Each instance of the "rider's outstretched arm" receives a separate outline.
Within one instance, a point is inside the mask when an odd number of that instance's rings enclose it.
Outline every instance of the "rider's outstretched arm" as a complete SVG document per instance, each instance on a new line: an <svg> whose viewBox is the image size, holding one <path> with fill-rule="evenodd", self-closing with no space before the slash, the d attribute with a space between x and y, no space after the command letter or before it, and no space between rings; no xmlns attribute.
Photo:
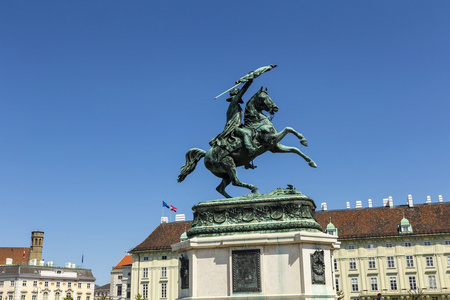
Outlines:
<svg viewBox="0 0 450 300"><path fill-rule="evenodd" d="M233 100L238 99L238 101L241 99L252 83L253 81L253 79L251 79L247 81L239 92Z"/></svg>

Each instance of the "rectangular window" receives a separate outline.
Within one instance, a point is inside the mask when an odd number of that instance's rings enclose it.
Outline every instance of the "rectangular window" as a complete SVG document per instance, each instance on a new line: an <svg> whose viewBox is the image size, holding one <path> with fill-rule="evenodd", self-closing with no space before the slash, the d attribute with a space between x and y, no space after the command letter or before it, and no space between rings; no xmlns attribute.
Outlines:
<svg viewBox="0 0 450 300"><path fill-rule="evenodd" d="M412 247L412 246L411 242L405 242L404 246L407 247Z"/></svg>
<svg viewBox="0 0 450 300"><path fill-rule="evenodd" d="M70 285L73 283L69 282L68 283L68 288L69 288L73 287Z"/></svg>
<svg viewBox="0 0 450 300"><path fill-rule="evenodd" d="M90 289L90 283L87 283L87 288Z"/></svg>
<svg viewBox="0 0 450 300"><path fill-rule="evenodd" d="M60 282L56 282L56 287L59 288L60 286Z"/></svg>
<svg viewBox="0 0 450 300"><path fill-rule="evenodd" d="M444 244L446 245L450 245L450 240L445 240Z"/></svg>
<svg viewBox="0 0 450 300"><path fill-rule="evenodd" d="M36 295L32 295L32 300L36 300L37 299Z"/></svg>
<svg viewBox="0 0 450 300"><path fill-rule="evenodd" d="M350 250L354 250L355 248L355 246L353 245L349 245L348 248Z"/></svg>
<svg viewBox="0 0 450 300"><path fill-rule="evenodd" d="M374 244L368 244L367 247L367 249L374 249Z"/></svg>
<svg viewBox="0 0 450 300"><path fill-rule="evenodd" d="M118 276L118 280L122 280L123 277L122 276Z"/></svg>
<svg viewBox="0 0 450 300"><path fill-rule="evenodd" d="M355 270L356 268L356 258L350 258L349 261L349 266L351 270Z"/></svg>
<svg viewBox="0 0 450 300"><path fill-rule="evenodd" d="M424 244L424 246L431 246L431 242L429 241L425 241Z"/></svg>
<svg viewBox="0 0 450 300"><path fill-rule="evenodd" d="M161 267L161 277L166 278L167 276L167 267Z"/></svg>
<svg viewBox="0 0 450 300"><path fill-rule="evenodd" d="M38 285L38 281L33 281L33 287L37 287Z"/></svg>
<svg viewBox="0 0 450 300"><path fill-rule="evenodd" d="M374 291L378 291L378 288L377 277L371 277L370 280L371 290Z"/></svg>
<svg viewBox="0 0 450 300"><path fill-rule="evenodd" d="M369 265L369 269L374 269L376 268L376 264L375 259L374 257L369 257L368 259Z"/></svg>
<svg viewBox="0 0 450 300"><path fill-rule="evenodd" d="M386 243L386 248L392 248L393 246L393 244L391 243Z"/></svg>
<svg viewBox="0 0 450 300"><path fill-rule="evenodd" d="M394 275L393 277L389 277L390 285L390 290L395 291L397 290L397 279Z"/></svg>
<svg viewBox="0 0 450 300"><path fill-rule="evenodd" d="M432 299L430 300L438 300L438 297L434 296L430 298Z"/></svg>
<svg viewBox="0 0 450 300"><path fill-rule="evenodd" d="M12 295L8 295L8 300L13 300L13 296Z"/></svg>
<svg viewBox="0 0 450 300"><path fill-rule="evenodd" d="M447 256L447 265L450 266L450 256Z"/></svg>
<svg viewBox="0 0 450 300"><path fill-rule="evenodd" d="M122 294L122 285L120 284L116 286L117 288L117 296L121 296Z"/></svg>
<svg viewBox="0 0 450 300"><path fill-rule="evenodd" d="M428 267L432 267L434 266L433 257L431 256L427 256L426 259L426 266Z"/></svg>
<svg viewBox="0 0 450 300"><path fill-rule="evenodd" d="M26 295L21 295L21 300L25 300L26 299Z"/></svg>
<svg viewBox="0 0 450 300"><path fill-rule="evenodd" d="M149 259L149 257L148 256L144 256L143 259L143 261L148 261Z"/></svg>
<svg viewBox="0 0 450 300"><path fill-rule="evenodd" d="M394 257L392 256L388 256L390 257L387 257L388 268L395 268L395 264Z"/></svg>
<svg viewBox="0 0 450 300"><path fill-rule="evenodd" d="M81 296L77 296L77 300L81 300Z"/></svg>
<svg viewBox="0 0 450 300"><path fill-rule="evenodd" d="M148 268L143 268L143 278L148 278Z"/></svg>
<svg viewBox="0 0 450 300"><path fill-rule="evenodd" d="M16 286L15 285L15 281L10 281L10 287Z"/></svg>
<svg viewBox="0 0 450 300"><path fill-rule="evenodd" d="M47 281L44 282L44 287L48 287L49 286L49 282Z"/></svg>
<svg viewBox="0 0 450 300"><path fill-rule="evenodd" d="M415 290L417 289L416 278L415 276L409 276L409 285L411 290Z"/></svg>
<svg viewBox="0 0 450 300"><path fill-rule="evenodd" d="M167 255L163 255L162 258L162 260L167 260L168 259Z"/></svg>
<svg viewBox="0 0 450 300"><path fill-rule="evenodd" d="M23 280L22 285L24 287L28 286L27 285L27 281L25 280Z"/></svg>
<svg viewBox="0 0 450 300"><path fill-rule="evenodd" d="M144 299L148 299L148 283L144 283L142 286L142 296Z"/></svg>
<svg viewBox="0 0 450 300"><path fill-rule="evenodd" d="M337 259L334 259L334 270L336 270L337 272L338 268Z"/></svg>
<svg viewBox="0 0 450 300"><path fill-rule="evenodd" d="M360 290L359 289L358 278L351 278L351 284L352 292L356 292Z"/></svg>
<svg viewBox="0 0 450 300"><path fill-rule="evenodd" d="M86 300L90 300L90 296L86 296Z"/></svg>
<svg viewBox="0 0 450 300"><path fill-rule="evenodd" d="M335 283L336 291L340 291L339 280L338 278L335 278Z"/></svg>
<svg viewBox="0 0 450 300"><path fill-rule="evenodd" d="M167 283L162 283L161 286L161 297L163 298L167 298Z"/></svg>
<svg viewBox="0 0 450 300"><path fill-rule="evenodd" d="M414 261L413 256L406 256L406 261L407 267L414 267Z"/></svg>
<svg viewBox="0 0 450 300"><path fill-rule="evenodd" d="M430 275L429 277L428 275L429 284L429 288L432 290L437 289L436 279L435 275Z"/></svg>
<svg viewBox="0 0 450 300"><path fill-rule="evenodd" d="M0 281L0 287L3 287L4 285L4 281Z"/></svg>

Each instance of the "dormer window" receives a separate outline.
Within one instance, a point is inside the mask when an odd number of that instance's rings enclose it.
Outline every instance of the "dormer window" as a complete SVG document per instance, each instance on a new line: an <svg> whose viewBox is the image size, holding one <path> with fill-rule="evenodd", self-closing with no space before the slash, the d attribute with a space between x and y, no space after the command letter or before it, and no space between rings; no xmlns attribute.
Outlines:
<svg viewBox="0 0 450 300"><path fill-rule="evenodd" d="M403 217L403 218L400 223L399 228L399 232L402 233L412 233L413 231L410 223L407 219Z"/></svg>
<svg viewBox="0 0 450 300"><path fill-rule="evenodd" d="M336 236L338 235L338 231L336 227L331 223L331 219L330 217L330 222L327 226L325 231L327 234Z"/></svg>

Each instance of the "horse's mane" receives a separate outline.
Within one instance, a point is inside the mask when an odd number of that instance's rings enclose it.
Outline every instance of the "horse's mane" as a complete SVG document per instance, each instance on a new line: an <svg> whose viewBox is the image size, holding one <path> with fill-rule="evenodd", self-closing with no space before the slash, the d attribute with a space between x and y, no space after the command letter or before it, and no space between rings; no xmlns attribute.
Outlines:
<svg viewBox="0 0 450 300"><path fill-rule="evenodd" d="M255 122L259 121L259 117L260 111L259 113L254 104L254 102L258 99L261 92L265 92L266 91L261 88L248 100L245 107L244 116L244 126L248 126Z"/></svg>

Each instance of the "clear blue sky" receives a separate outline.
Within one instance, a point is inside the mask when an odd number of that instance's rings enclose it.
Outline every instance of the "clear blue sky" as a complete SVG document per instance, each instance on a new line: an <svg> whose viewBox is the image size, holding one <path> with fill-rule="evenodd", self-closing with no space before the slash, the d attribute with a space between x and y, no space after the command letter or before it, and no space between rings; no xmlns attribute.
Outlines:
<svg viewBox="0 0 450 300"><path fill-rule="evenodd" d="M227 98L212 99L249 71L268 64L278 64L277 68L257 79L244 100L263 84L280 109L273 121L276 128L294 127L308 138L309 147L301 149L316 161L318 168L314 170L294 154L266 154L255 159L256 170L238 169L240 180L258 185L262 193L291 184L319 203L327 201L329 209L343 209L348 200L353 208L357 200L373 199L374 205L380 206L384 197L393 196L395 205L404 204L409 193L416 203L424 203L428 194L435 203L440 193L447 202L450 197L449 173L450 85L450 2L445 1L10 1L0 1L0 190L1 212L0 246L29 246L31 230L45 231L44 258L62 266L67 261L79 264L84 254L84 267L92 268L98 284L106 284L111 269L129 249L140 243L160 223L162 199L175 206L191 220L191 208L196 202L220 198L215 189L220 180L207 171L201 161L196 170L181 184L175 182L186 152L192 146L208 150L208 141L224 129ZM247 193L246 189L230 187L228 193L237 196ZM291 135L283 142L288 145L300 145Z"/></svg>

